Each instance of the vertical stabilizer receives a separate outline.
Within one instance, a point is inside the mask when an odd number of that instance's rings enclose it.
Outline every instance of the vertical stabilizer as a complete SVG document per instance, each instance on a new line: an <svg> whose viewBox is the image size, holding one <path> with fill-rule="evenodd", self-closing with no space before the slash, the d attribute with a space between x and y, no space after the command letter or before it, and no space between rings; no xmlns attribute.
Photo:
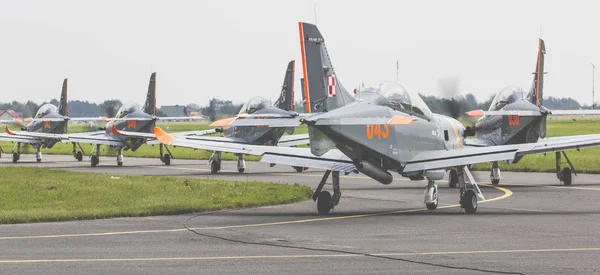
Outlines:
<svg viewBox="0 0 600 275"><path fill-rule="evenodd" d="M543 78L545 73L544 70L544 58L546 53L544 40L540 38L538 42L538 54L536 66L536 70L537 71L533 72L534 76L532 86L527 97L529 101L537 106L541 106L543 97Z"/></svg>
<svg viewBox="0 0 600 275"><path fill-rule="evenodd" d="M151 76L149 83L149 85L145 103L143 109L144 112L151 115L156 115L156 72L153 72Z"/></svg>
<svg viewBox="0 0 600 275"><path fill-rule="evenodd" d="M286 71L282 88L277 101L274 106L280 109L288 111L294 111L295 106L294 105L294 89L295 67L295 60L291 60L288 64Z"/></svg>
<svg viewBox="0 0 600 275"><path fill-rule="evenodd" d="M319 30L315 25L302 22L298 22L299 30L301 50L304 85L303 97L306 101L305 108L306 113L317 112L326 112L342 106L355 100L351 94L344 88L335 72L323 38Z"/></svg>
<svg viewBox="0 0 600 275"><path fill-rule="evenodd" d="M65 78L63 82L60 100L58 108L58 113L63 116L68 116L68 79Z"/></svg>

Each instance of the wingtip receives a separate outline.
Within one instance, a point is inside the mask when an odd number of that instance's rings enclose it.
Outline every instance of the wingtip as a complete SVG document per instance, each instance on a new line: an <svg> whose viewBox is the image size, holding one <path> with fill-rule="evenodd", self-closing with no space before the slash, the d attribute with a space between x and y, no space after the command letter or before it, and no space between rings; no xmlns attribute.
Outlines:
<svg viewBox="0 0 600 275"><path fill-rule="evenodd" d="M387 123L389 125L407 125L419 119L415 117L409 117L398 115L396 115L390 119Z"/></svg>
<svg viewBox="0 0 600 275"><path fill-rule="evenodd" d="M225 127L230 125L237 117L229 117L231 118L227 118L219 120L218 120L214 122L209 125L211 127Z"/></svg>
<svg viewBox="0 0 600 275"><path fill-rule="evenodd" d="M29 118L24 118L23 121L28 123L33 121L33 118L31 117L27 117Z"/></svg>
<svg viewBox="0 0 600 275"><path fill-rule="evenodd" d="M169 145L173 143L176 139L176 138L172 136L163 130L159 127L155 127L154 129L154 133L158 141L162 143L163 144Z"/></svg>
<svg viewBox="0 0 600 275"><path fill-rule="evenodd" d="M474 110L466 112L465 114L467 114L469 116L484 116L485 114L483 110L481 109L477 109L479 110Z"/></svg>
<svg viewBox="0 0 600 275"><path fill-rule="evenodd" d="M5 125L5 132L10 135L15 135L15 133L10 130L8 125Z"/></svg>

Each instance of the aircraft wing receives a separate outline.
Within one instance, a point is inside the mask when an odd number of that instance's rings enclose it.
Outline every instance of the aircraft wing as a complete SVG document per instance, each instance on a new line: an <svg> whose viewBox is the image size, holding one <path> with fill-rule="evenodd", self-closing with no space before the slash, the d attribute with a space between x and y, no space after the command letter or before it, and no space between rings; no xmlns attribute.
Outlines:
<svg viewBox="0 0 600 275"><path fill-rule="evenodd" d="M8 135L18 137L23 137L39 139L50 139L65 140L67 139L66 135L62 134L56 134L46 133L34 132L18 131L14 132L10 130L8 126L5 126L5 130Z"/></svg>
<svg viewBox="0 0 600 275"><path fill-rule="evenodd" d="M531 143L508 145L481 147L465 147L461 149L428 151L424 152L418 154L408 162L404 168L403 172L409 172L439 169L463 165L468 165L478 163L509 160L510 161L523 156L531 154L536 154L562 151L596 146L600 146L600 134L594 134L592 135L571 136L542 139L535 143Z"/></svg>
<svg viewBox="0 0 600 275"><path fill-rule="evenodd" d="M555 115L600 115L600 110L596 110L598 109L594 110L552 110L551 109L550 114Z"/></svg>
<svg viewBox="0 0 600 275"><path fill-rule="evenodd" d="M35 143L40 141L40 138L29 137L23 136L18 136L6 134L0 134L0 141L14 142L27 143Z"/></svg>
<svg viewBox="0 0 600 275"><path fill-rule="evenodd" d="M251 119L236 119L232 121L228 126L256 126L277 127L281 128L286 127L296 127L301 125L300 119L296 118L253 118Z"/></svg>
<svg viewBox="0 0 600 275"><path fill-rule="evenodd" d="M71 134L67 135L70 142L85 143L97 145L98 144L102 145L117 146L122 146L123 142L117 137L111 136L106 135L105 131L95 131L97 132L92 132L76 134Z"/></svg>
<svg viewBox="0 0 600 275"><path fill-rule="evenodd" d="M282 136L279 140L277 144L277 146L285 147L289 147L301 145L305 145L309 144L309 135L307 134L298 134L296 135L288 135Z"/></svg>
<svg viewBox="0 0 600 275"><path fill-rule="evenodd" d="M182 120L186 121L191 120L203 120L204 118L205 117L197 116L192 116L188 117L158 117L158 120Z"/></svg>
<svg viewBox="0 0 600 275"><path fill-rule="evenodd" d="M508 110L488 111L484 111L480 109L479 110L475 110L466 112L467 116L474 116L495 115L509 115L528 116L540 116L543 114L539 111L535 110Z"/></svg>

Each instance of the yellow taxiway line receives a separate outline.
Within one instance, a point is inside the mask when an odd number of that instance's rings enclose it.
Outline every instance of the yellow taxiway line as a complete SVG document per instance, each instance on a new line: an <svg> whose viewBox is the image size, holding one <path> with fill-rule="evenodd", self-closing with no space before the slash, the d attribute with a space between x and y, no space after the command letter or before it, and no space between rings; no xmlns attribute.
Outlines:
<svg viewBox="0 0 600 275"><path fill-rule="evenodd" d="M591 247L589 248L561 248L539 249L492 250L458 251L409 252L389 253L359 254L301 254L277 255L219 256L178 257L163 257L141 258L99 258L47 259L6 260L0 260L0 264L7 264L14 263L18 264L37 263L78 263L101 262L120 262L143 261L199 261L222 260L252 260L259 259L263 260L268 259L295 259L318 258L346 258L355 257L378 256L392 257L395 256L419 256L442 255L488 254L511 253L534 253L579 252L589 252L600 251L600 247Z"/></svg>

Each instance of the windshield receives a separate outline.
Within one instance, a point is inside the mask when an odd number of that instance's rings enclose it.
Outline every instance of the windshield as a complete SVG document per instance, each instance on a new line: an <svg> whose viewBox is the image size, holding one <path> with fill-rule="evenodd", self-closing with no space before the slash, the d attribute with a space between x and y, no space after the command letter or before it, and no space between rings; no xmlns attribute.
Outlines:
<svg viewBox="0 0 600 275"><path fill-rule="evenodd" d="M38 109L38 110L35 116L36 119L38 119L42 118L51 113L57 113L57 108L55 105L48 103L44 104Z"/></svg>
<svg viewBox="0 0 600 275"><path fill-rule="evenodd" d="M422 99L416 92L402 84L395 82L385 82L377 86L365 89L360 91L360 100L367 101L380 105L384 105L397 110L430 118L431 116L431 112L428 107Z"/></svg>
<svg viewBox="0 0 600 275"><path fill-rule="evenodd" d="M116 118L122 118L138 110L140 110L140 106L138 104L129 102L130 103L126 103L121 106L116 115Z"/></svg>
<svg viewBox="0 0 600 275"><path fill-rule="evenodd" d="M495 97L491 104L490 103L489 111L495 111L499 110L503 108L508 104L521 100L526 97L521 88L517 86L509 86L502 89Z"/></svg>
<svg viewBox="0 0 600 275"><path fill-rule="evenodd" d="M239 113L240 114L252 114L259 110L263 109L270 106L270 102L264 98L258 97L254 97L244 104Z"/></svg>

